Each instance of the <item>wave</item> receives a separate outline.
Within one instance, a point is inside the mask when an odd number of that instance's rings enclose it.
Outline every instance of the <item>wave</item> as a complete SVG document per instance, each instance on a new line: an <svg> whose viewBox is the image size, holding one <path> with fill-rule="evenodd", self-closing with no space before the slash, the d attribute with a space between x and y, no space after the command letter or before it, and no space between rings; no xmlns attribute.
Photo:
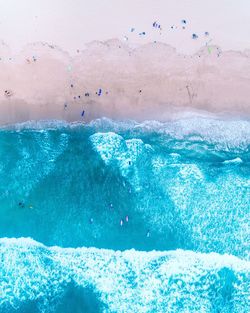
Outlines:
<svg viewBox="0 0 250 313"><path fill-rule="evenodd" d="M223 162L224 164L235 163L235 164L242 163L243 162L241 158L237 157L238 158L235 158L231 160L226 160Z"/></svg>
<svg viewBox="0 0 250 313"><path fill-rule="evenodd" d="M232 149L237 149L244 150L249 149L250 141L250 123L249 119L236 119L236 120L209 114L195 112L192 113L172 116L170 120L166 122L161 122L153 120L145 121L140 123L132 120L115 121L105 117L94 120L88 123L78 122L72 122L72 123L60 120L50 120L30 121L8 125L1 127L1 131L6 131L11 130L15 131L30 130L51 130L83 127L97 130L98 131L110 131L119 132L130 131L136 134L141 132L150 133L156 133L162 136L168 137L179 140L187 139L193 141L204 141L212 144L216 144L216 148L228 151Z"/></svg>
<svg viewBox="0 0 250 313"><path fill-rule="evenodd" d="M148 252L130 250L122 252L118 251L90 248L74 248L47 247L31 239L25 238L14 239L2 238L0 242L0 288L1 292L0 307L0 312L9 312L27 307L26 304L42 312L73 312L77 305L89 309L91 313L91 307L84 303L86 299L85 295L91 295L91 300L97 312L149 312L247 312L249 307L249 295L250 263L230 255L220 255L216 253L205 254L182 250L163 252L152 251ZM76 292L71 292L71 296L75 297L71 303L71 311L65 311L71 298L66 295L72 287Z"/></svg>
<svg viewBox="0 0 250 313"><path fill-rule="evenodd" d="M124 130L133 130L134 132L155 133L160 134L165 139L170 138L180 140L199 141L203 141L208 143L215 144L217 149L222 149L228 151L232 149L248 149L250 144L250 120L234 120L214 118L202 116L193 116L185 118L179 117L168 122L150 121L146 121L141 123L137 123L132 121L127 122L117 122L107 119L97 119L89 124L99 130L104 130L113 129L117 132Z"/></svg>

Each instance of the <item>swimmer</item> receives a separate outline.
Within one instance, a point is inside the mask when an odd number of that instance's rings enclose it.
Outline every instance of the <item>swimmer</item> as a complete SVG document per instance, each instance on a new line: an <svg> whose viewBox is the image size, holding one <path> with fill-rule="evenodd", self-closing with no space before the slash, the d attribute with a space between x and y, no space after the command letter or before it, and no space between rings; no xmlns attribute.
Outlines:
<svg viewBox="0 0 250 313"><path fill-rule="evenodd" d="M123 226L124 223L122 218L120 221L120 226Z"/></svg>
<svg viewBox="0 0 250 313"><path fill-rule="evenodd" d="M18 205L23 208L25 207L24 203L23 202L19 202L19 204Z"/></svg>
<svg viewBox="0 0 250 313"><path fill-rule="evenodd" d="M129 221L129 217L130 216L126 215L125 220L127 223Z"/></svg>
<svg viewBox="0 0 250 313"><path fill-rule="evenodd" d="M92 225L93 222L93 218L90 218L89 221Z"/></svg>
<svg viewBox="0 0 250 313"><path fill-rule="evenodd" d="M146 236L147 236L148 239L150 237L150 233L148 229Z"/></svg>

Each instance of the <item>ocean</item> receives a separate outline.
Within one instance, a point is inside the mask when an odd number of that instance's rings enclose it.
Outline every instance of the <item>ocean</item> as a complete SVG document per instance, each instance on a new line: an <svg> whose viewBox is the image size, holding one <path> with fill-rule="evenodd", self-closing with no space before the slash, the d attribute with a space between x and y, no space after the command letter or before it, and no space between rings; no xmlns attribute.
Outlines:
<svg viewBox="0 0 250 313"><path fill-rule="evenodd" d="M164 122L148 121L141 123L130 121L114 121L104 118L95 120L88 124L53 121L29 122L0 128L0 312L44 313L121 312L174 312L249 313L250 307L250 120L217 119L213 117L193 116Z"/></svg>

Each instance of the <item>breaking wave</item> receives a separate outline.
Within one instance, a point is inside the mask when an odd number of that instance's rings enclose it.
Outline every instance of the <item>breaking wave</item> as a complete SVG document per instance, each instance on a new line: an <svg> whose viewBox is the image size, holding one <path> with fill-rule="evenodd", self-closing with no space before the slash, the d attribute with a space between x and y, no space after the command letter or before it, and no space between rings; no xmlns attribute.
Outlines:
<svg viewBox="0 0 250 313"><path fill-rule="evenodd" d="M0 288L2 295L0 299L0 308L2 312L11 312L24 310L28 303L33 311L48 312L65 312L242 312L247 312L249 305L249 292L250 266L248 262L229 255L220 255L215 253L205 254L181 250L166 252L141 252L130 250L124 252L91 248L80 248L76 249L53 247L49 248L31 239L0 239L0 255L2 262Z"/></svg>

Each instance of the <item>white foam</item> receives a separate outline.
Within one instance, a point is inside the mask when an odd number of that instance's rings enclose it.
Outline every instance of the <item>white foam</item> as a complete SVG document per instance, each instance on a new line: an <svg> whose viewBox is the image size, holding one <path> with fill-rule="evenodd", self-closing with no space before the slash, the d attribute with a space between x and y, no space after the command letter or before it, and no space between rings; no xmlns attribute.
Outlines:
<svg viewBox="0 0 250 313"><path fill-rule="evenodd" d="M184 118L183 116L179 116L168 122L150 121L146 121L142 123L138 123L130 120L126 121L115 121L105 118L95 120L88 124L86 124L86 127L94 128L98 132L113 132L118 133L126 131L129 131L138 136L138 132L151 134L156 133L161 137L163 143L170 139L182 140L186 140L190 142L202 142L214 145L213 150L236 151L246 151L250 144L250 121L244 120L221 119L208 116L207 117L196 115L191 115L190 117ZM72 124L75 126L79 126L82 124Z"/></svg>
<svg viewBox="0 0 250 313"><path fill-rule="evenodd" d="M105 133L95 133L94 135L90 136L90 140L94 148L107 166L112 163L115 167L117 165L120 172L122 176L127 178L133 185L136 190L140 190L140 179L138 173L137 163L140 158L145 158L149 152L153 150L149 144L144 144L141 139L132 139L126 140L121 136L115 133L111 132Z"/></svg>
<svg viewBox="0 0 250 313"><path fill-rule="evenodd" d="M0 128L2 130L11 130L15 131L30 130L39 130L44 131L42 130L57 129L73 126L76 124L78 125L82 125L83 124L79 122L75 123L71 123L61 120L40 120L38 121L34 120L30 120L25 122L12 124L5 125Z"/></svg>
<svg viewBox="0 0 250 313"><path fill-rule="evenodd" d="M142 252L131 250L125 252L92 248L65 249L57 247L48 248L30 239L13 239L1 238L0 243L0 254L1 258L0 275L0 289L2 293L0 300L0 309L5 305L11 304L17 308L24 302L30 300L37 300L45 306L51 305L51 299L63 295L63 291L69 283L73 281L80 287L93 286L94 290L100 294L101 301L108 306L108 312L182 312L181 303L185 302L185 309L189 312L210 312L212 303L211 296L218 297L218 301L225 295L221 294L224 285L233 290L230 296L230 303L222 302L224 306L230 305L234 312L242 312L247 302L248 288L248 281L250 270L250 263L230 255L220 255L216 253L205 254L181 250L165 252Z"/></svg>
<svg viewBox="0 0 250 313"><path fill-rule="evenodd" d="M177 115L167 122L161 122L152 120L140 123L130 120L120 121L116 121L106 118L96 119L87 124L80 122L69 123L64 121L53 120L35 121L29 121L24 123L20 123L3 127L1 129L6 130L10 129L15 130L32 129L36 130L53 129L81 127L83 126L93 128L97 131L119 132L128 130L132 131L151 132L156 132L161 135L165 136L169 136L174 139L182 140L187 139L191 141L205 141L212 144L216 144L216 149L222 149L227 151L234 148L245 149L250 145L250 121L242 119L232 120L234 119L222 119L216 116L196 114L192 114L188 115Z"/></svg>
<svg viewBox="0 0 250 313"><path fill-rule="evenodd" d="M230 160L226 160L222 163L227 164L235 163L239 164L237 163L242 163L243 162L241 158L238 157Z"/></svg>

